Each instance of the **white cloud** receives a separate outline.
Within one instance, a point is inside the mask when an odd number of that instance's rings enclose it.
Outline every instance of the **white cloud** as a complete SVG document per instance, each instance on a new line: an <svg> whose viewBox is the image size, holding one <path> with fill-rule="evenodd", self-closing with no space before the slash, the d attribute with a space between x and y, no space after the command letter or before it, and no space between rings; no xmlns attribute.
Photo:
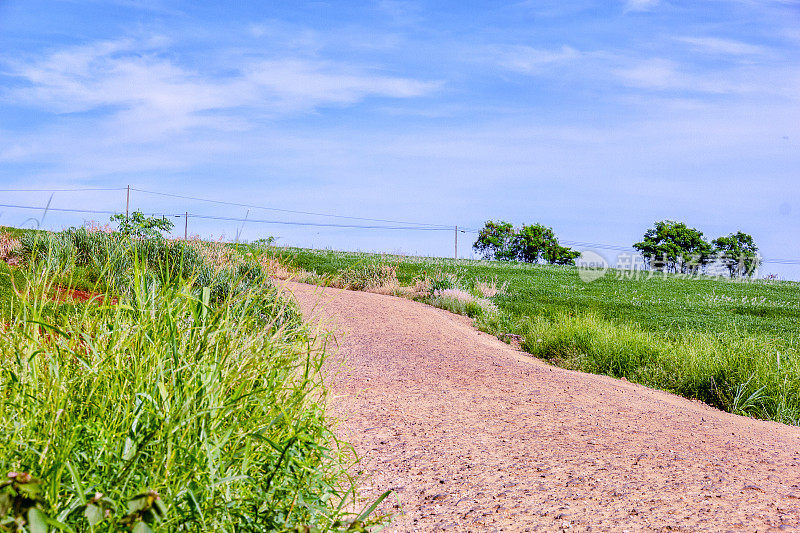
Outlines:
<svg viewBox="0 0 800 533"><path fill-rule="evenodd" d="M422 21L421 12L421 7L417 1L401 0L380 0L377 4L377 8L388 16L395 24L404 25L416 25Z"/></svg>
<svg viewBox="0 0 800 533"><path fill-rule="evenodd" d="M309 109L318 106L352 104L370 96L376 96L394 98L407 98L421 96L434 91L441 84L434 82L425 82L404 78L372 74L354 69L347 69L335 64L317 61L290 59L289 60L263 61L249 67L244 75L248 83L252 83L260 97L266 100L274 99L272 105L282 106L286 110Z"/></svg>
<svg viewBox="0 0 800 533"><path fill-rule="evenodd" d="M38 60L9 62L9 74L25 82L27 86L8 89L1 95L4 100L45 109L60 114L97 111L122 127L129 135L137 131L150 139L200 126L224 129L242 126L249 116L240 110L248 107L254 115L273 115L309 111L324 105L353 105L369 97L404 98L418 97L436 90L440 84L378 73L361 67L306 58L256 61L249 59L230 66L229 73L223 75L184 68L162 54L164 39L124 40L104 41L63 49Z"/></svg>
<svg viewBox="0 0 800 533"><path fill-rule="evenodd" d="M677 70L677 64L670 60L657 58L642 62L635 66L625 69L618 70L618 73L624 81L633 86L645 88L664 89L671 88L681 84L681 77Z"/></svg>
<svg viewBox="0 0 800 533"><path fill-rule="evenodd" d="M508 70L523 73L533 73L538 71L545 67L577 59L581 56L580 52L568 46L563 46L557 50L547 50L539 49L528 46L507 46L503 47L496 47L492 52L492 60Z"/></svg>
<svg viewBox="0 0 800 533"><path fill-rule="evenodd" d="M118 106L126 108L149 107L166 112L183 113L225 106L227 98L223 93L221 84L205 80L196 74L186 70L157 55L152 44L129 40L99 42L55 52L42 60L27 63L15 62L11 64L11 75L26 81L29 86L8 90L4 98L61 113L70 113L87 111L103 106Z"/></svg>
<svg viewBox="0 0 800 533"><path fill-rule="evenodd" d="M616 74L625 85L637 88L655 90L685 91L691 93L703 93L712 95L733 94L754 94L791 96L791 92L786 91L788 84L786 79L773 79L776 72L768 71L759 71L761 78L757 77L753 71L748 69L734 69L709 72L693 72L674 61L662 58L654 58L638 62L633 66L617 69Z"/></svg>
<svg viewBox="0 0 800 533"><path fill-rule="evenodd" d="M659 0L626 0L624 10L624 12L635 12L650 11L659 4Z"/></svg>
<svg viewBox="0 0 800 533"><path fill-rule="evenodd" d="M712 53L731 55L759 55L763 54L767 51L765 47L746 43L740 41L710 37L679 37L677 40L691 45L697 49Z"/></svg>

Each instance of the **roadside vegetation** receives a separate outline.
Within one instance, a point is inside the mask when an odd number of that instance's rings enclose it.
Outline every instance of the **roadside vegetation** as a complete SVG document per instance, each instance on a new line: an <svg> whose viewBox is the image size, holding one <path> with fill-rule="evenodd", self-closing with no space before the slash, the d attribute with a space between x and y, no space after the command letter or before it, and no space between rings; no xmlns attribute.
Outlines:
<svg viewBox="0 0 800 533"><path fill-rule="evenodd" d="M691 277L659 271L636 277L624 270L612 270L591 283L583 282L574 266L541 265L510 261L475 261L409 257L272 247L263 252L275 264L281 264L281 274L308 282L354 289L365 289L409 297L475 318L476 326L509 342L517 342L530 354L566 368L610 375L693 398L726 411L800 426L800 283L739 278L730 280L700 276ZM352 280L353 273L361 273L359 281ZM381 280L380 272L392 274Z"/></svg>
<svg viewBox="0 0 800 533"><path fill-rule="evenodd" d="M271 284L264 266L246 253L215 243L169 241L157 235L80 229L51 233L0 228L0 453L0 531L364 531L382 520L370 516L374 505L358 515L355 480L349 474L356 459L350 447L336 440L323 411L326 397L321 370L325 357L324 336L304 325L293 302Z"/></svg>

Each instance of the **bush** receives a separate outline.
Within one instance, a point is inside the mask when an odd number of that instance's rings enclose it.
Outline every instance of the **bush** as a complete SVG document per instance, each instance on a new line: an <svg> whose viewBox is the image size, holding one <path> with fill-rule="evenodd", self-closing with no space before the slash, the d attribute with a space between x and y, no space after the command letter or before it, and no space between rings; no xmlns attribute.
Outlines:
<svg viewBox="0 0 800 533"><path fill-rule="evenodd" d="M77 530L116 531L134 526L165 531L260 531L346 528L342 507L351 488L346 470L349 453L326 427L321 370L325 355L317 350L294 305L263 279L259 266L238 265L207 285L197 283L210 267L196 261L190 250L176 243L136 241L75 231L27 241L28 267L24 293L14 296L17 311L9 324L0 330L0 433L0 471L31 474L38 495L31 505L54 521ZM100 277L114 277L118 266L125 265L128 289L120 293L119 305L86 305L80 308L53 307L48 293L69 260L97 261L83 253L91 249L107 258ZM0 487L23 485L15 477Z"/></svg>
<svg viewBox="0 0 800 533"><path fill-rule="evenodd" d="M125 236L140 239L153 239L160 238L174 227L174 223L170 220L166 218L150 217L146 217L142 212L138 210L129 215L116 214L110 217L111 222L117 222L119 233Z"/></svg>
<svg viewBox="0 0 800 533"><path fill-rule="evenodd" d="M396 269L393 267L384 263L367 263L360 265L348 268L342 271L339 277L339 284L344 288L352 290L368 290L393 284L397 285Z"/></svg>

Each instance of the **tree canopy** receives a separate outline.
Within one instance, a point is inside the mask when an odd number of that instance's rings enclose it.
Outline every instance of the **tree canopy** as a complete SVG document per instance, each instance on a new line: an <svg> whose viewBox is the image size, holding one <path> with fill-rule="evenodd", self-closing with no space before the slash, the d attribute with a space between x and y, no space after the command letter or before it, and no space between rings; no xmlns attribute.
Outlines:
<svg viewBox="0 0 800 533"><path fill-rule="evenodd" d="M512 224L504 221L497 222L487 221L472 248L488 259L505 260L515 260L531 263L538 263L543 261L552 264L572 264L581 253L560 245L552 228L546 227L540 224L524 225L517 230Z"/></svg>
<svg viewBox="0 0 800 533"><path fill-rule="evenodd" d="M154 217L146 217L141 211L137 210L129 215L117 214L110 217L111 222L117 222L119 232L124 235L136 238L159 238L163 236L162 234L170 231L174 225L172 221L166 218Z"/></svg>
<svg viewBox="0 0 800 533"><path fill-rule="evenodd" d="M692 274L704 271L710 265L720 265L727 269L731 277L753 276L760 263L753 237L740 231L725 237L720 237L709 243L703 238L703 233L697 229L688 227L685 223L666 220L655 223L653 228L646 230L642 241L633 245L643 256L648 267L654 270Z"/></svg>
<svg viewBox="0 0 800 533"><path fill-rule="evenodd" d="M695 228L689 228L685 223L667 220L654 223L654 227L647 230L642 241L632 246L640 252L651 269L671 272L692 273L708 264L712 258L713 252L711 245L703 238L703 233Z"/></svg>
<svg viewBox="0 0 800 533"><path fill-rule="evenodd" d="M512 248L512 243L515 236L515 231L512 224L504 221L497 222L491 221L487 221L478 238L473 245L473 249L480 253L484 258L500 260L511 260L515 259L515 253Z"/></svg>
<svg viewBox="0 0 800 533"><path fill-rule="evenodd" d="M751 235L738 231L726 237L720 237L712 241L717 255L717 259L722 265L728 269L731 278L747 276L752 276L760 265L761 261L757 254L758 250Z"/></svg>

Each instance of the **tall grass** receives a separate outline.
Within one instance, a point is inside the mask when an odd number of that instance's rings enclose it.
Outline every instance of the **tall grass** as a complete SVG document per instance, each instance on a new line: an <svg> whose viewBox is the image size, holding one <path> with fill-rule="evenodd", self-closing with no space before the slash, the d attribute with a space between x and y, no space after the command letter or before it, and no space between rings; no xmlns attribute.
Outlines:
<svg viewBox="0 0 800 533"><path fill-rule="evenodd" d="M94 236L77 231L22 241L28 262L23 283L16 285L10 319L0 330L0 472L23 472L41 480L40 494L26 501L46 514L52 527L83 531L253 531L352 530L364 528L365 514L355 521L343 511L352 507L355 491L346 470L354 458L348 446L339 443L329 429L324 413L325 392L320 376L325 354L315 343L315 333L302 324L292 302L286 300L251 266L234 265L219 278L205 279L211 269L188 248L162 242L115 242L116 236ZM52 287L69 281L77 268L96 268L96 284L114 291L119 300L66 306L52 302ZM5 509L8 528L27 519ZM0 487L21 487L16 473Z"/></svg>
<svg viewBox="0 0 800 533"><path fill-rule="evenodd" d="M551 317L533 317L525 323L523 348L533 355L572 369L619 377L679 394L733 413L774 420L789 424L800 425L800 354L795 350L787 350L764 338L753 338L732 333L716 334L686 331L673 338L667 338L631 324L617 324L590 314L562 314Z"/></svg>

